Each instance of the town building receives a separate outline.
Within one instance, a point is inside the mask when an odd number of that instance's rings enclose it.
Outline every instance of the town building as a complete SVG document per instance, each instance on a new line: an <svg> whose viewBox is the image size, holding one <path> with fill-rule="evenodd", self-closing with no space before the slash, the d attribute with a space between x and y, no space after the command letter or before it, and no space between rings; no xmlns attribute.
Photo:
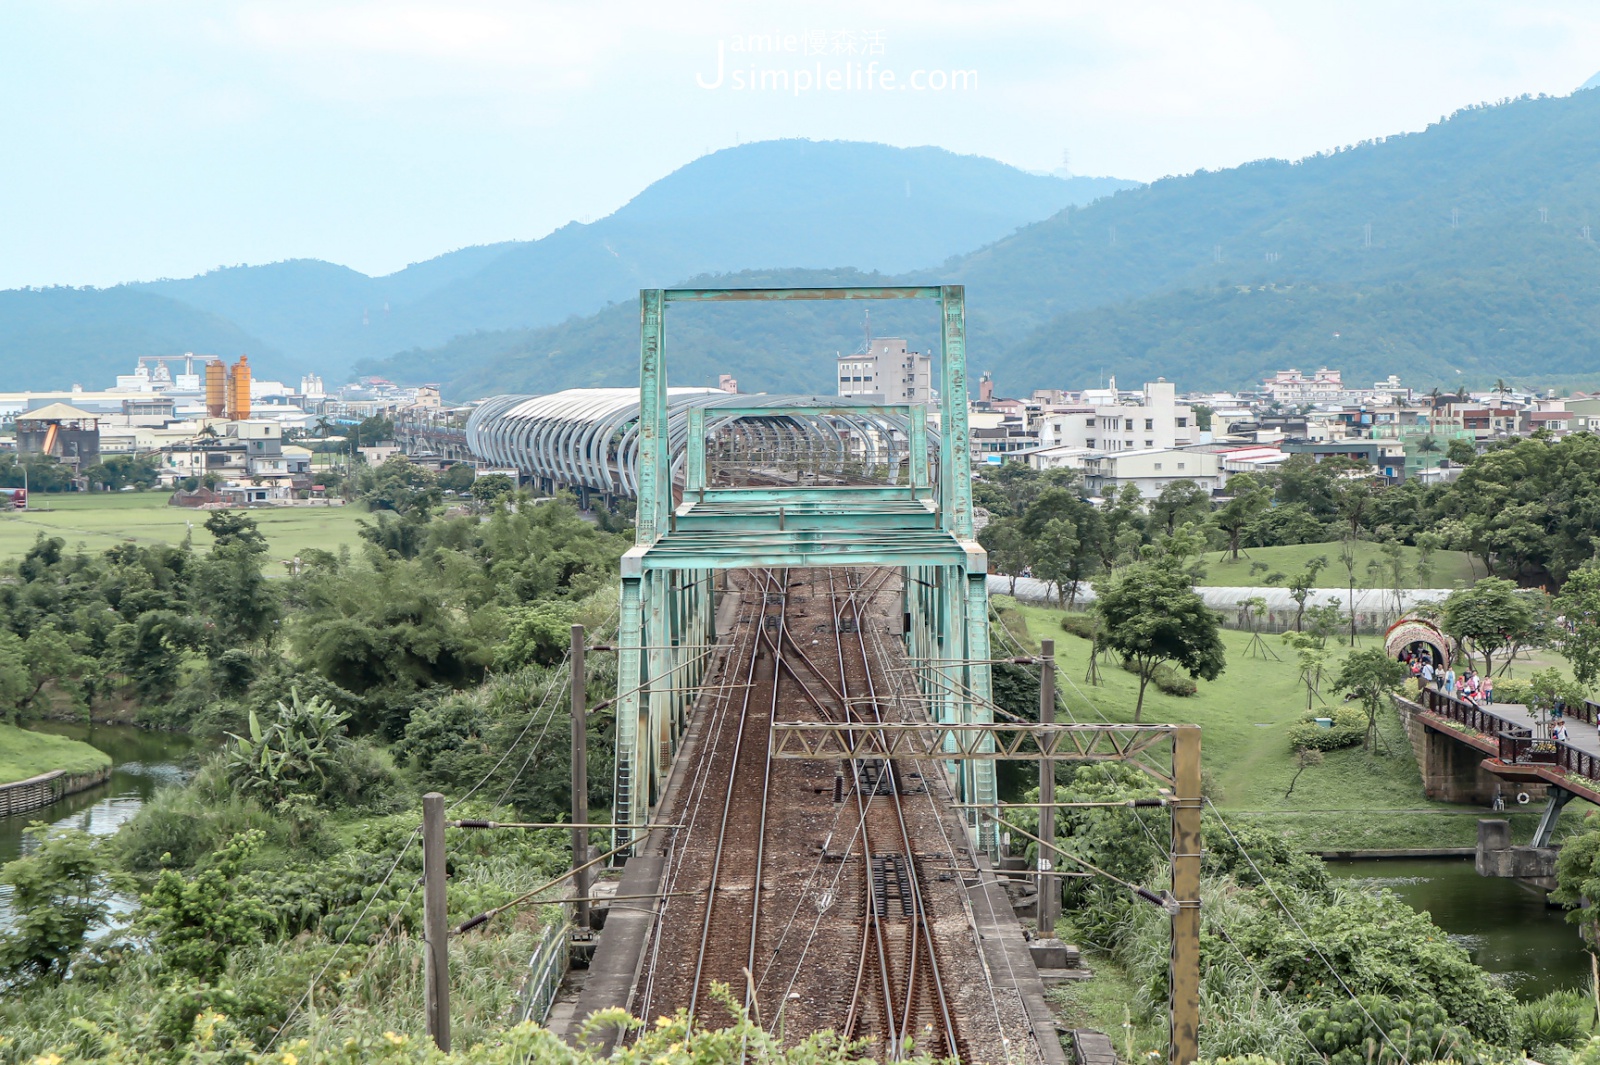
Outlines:
<svg viewBox="0 0 1600 1065"><path fill-rule="evenodd" d="M1322 367L1309 377L1297 369L1279 370L1270 378L1263 381L1262 391L1269 402L1285 405L1314 405L1345 402L1349 395L1342 381L1341 371Z"/></svg>
<svg viewBox="0 0 1600 1065"><path fill-rule="evenodd" d="M1084 396L1106 402L1078 405L1064 412L1043 415L1039 423L1038 445L1043 448L1067 447L1104 451L1167 449L1188 446L1201 441L1193 407L1177 401L1175 385L1163 379L1147 384L1134 400L1112 389L1084 391Z"/></svg>
<svg viewBox="0 0 1600 1065"><path fill-rule="evenodd" d="M865 399L884 404L932 404L936 394L932 386L931 355L909 351L906 340L899 338L875 338L870 341L865 352L837 357L839 396Z"/></svg>
<svg viewBox="0 0 1600 1065"><path fill-rule="evenodd" d="M1134 485L1145 499L1155 499L1167 485L1179 481L1191 481L1210 494L1222 488L1220 456L1208 451L1164 448L1141 449L1101 452L1084 459L1081 466L1087 490L1094 495L1101 496L1118 491L1126 485Z"/></svg>
<svg viewBox="0 0 1600 1065"><path fill-rule="evenodd" d="M81 477L86 470L100 461L99 417L87 411L61 403L55 403L18 415L16 422L16 440L18 453L53 457L69 468L73 477Z"/></svg>

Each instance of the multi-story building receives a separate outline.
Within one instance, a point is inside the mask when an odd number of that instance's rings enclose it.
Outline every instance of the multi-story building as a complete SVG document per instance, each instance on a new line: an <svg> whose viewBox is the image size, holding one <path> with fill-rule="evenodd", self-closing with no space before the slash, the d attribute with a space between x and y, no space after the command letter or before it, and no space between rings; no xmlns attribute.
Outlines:
<svg viewBox="0 0 1600 1065"><path fill-rule="evenodd" d="M907 341L899 338L875 338L870 341L867 352L838 357L838 396L867 399L886 404L931 404L936 396L932 384L930 355L908 350Z"/></svg>
<svg viewBox="0 0 1600 1065"><path fill-rule="evenodd" d="M1192 481L1208 493L1217 491L1222 485L1219 456L1212 452L1163 448L1139 449L1105 452L1082 459L1084 481L1092 494L1100 495L1119 490L1125 485L1134 485L1145 499L1156 499L1165 487L1177 481Z"/></svg>
<svg viewBox="0 0 1600 1065"><path fill-rule="evenodd" d="M1081 448L1106 452L1133 450L1167 449L1192 445L1201 440L1193 409L1177 401L1175 386L1164 380L1146 384L1136 402L1115 393L1116 401L1100 405L1081 405L1067 411L1045 415L1040 419L1039 446Z"/></svg>
<svg viewBox="0 0 1600 1065"><path fill-rule="evenodd" d="M163 484L172 485L191 477L203 477L210 474L225 482L248 482L251 486L274 488L282 493L309 488L309 453L286 454L282 442L282 426L274 421L244 421L212 426L186 441L161 448L160 475Z"/></svg>
<svg viewBox="0 0 1600 1065"><path fill-rule="evenodd" d="M1262 390L1269 401L1287 405L1338 403L1344 402L1349 396L1341 378L1341 371L1324 367L1319 369L1309 378L1297 369L1280 370L1271 378L1264 381Z"/></svg>

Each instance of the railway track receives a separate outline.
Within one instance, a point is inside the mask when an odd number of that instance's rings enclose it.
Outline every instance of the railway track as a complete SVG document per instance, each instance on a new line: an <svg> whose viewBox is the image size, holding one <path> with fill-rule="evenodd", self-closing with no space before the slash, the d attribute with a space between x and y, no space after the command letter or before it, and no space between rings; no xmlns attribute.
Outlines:
<svg viewBox="0 0 1600 1065"><path fill-rule="evenodd" d="M918 1053L969 1059L946 988L922 883L922 871L901 800L912 788L894 760L863 759L851 764L860 829L858 835L864 904L858 961L849 1009L843 1029L849 1039L876 1041L881 1060L898 1060L912 1044ZM871 724L885 721L874 678L874 663L864 636L863 601L870 601L870 592L856 587L854 571L843 572L843 590L831 569L827 578L834 611L834 635L847 720Z"/></svg>
<svg viewBox="0 0 1600 1065"><path fill-rule="evenodd" d="M865 1043L876 1060L899 1060L907 1051L970 1060L930 919L939 915L925 886L925 862L950 862L951 854L922 856L914 845L919 834L908 820L908 795L926 796L919 773L871 758L840 766L843 783L830 788L837 763L789 765L779 777L785 797L800 785L816 798L802 815L789 797L774 807L774 765L768 757L770 725L776 717L881 723L886 720L879 696L878 658L867 642L873 603L895 571L811 571L790 588L790 571L747 570L737 576L741 603L735 637L720 672L721 697L706 718L699 764L677 817L688 822L689 843L668 858L669 889L679 892L662 907L641 1014L653 1017L686 1006L697 1024L718 1028L731 1019L712 987L719 982L760 1021L800 1033L823 1026ZM822 849L798 858L791 834L796 818L831 819L835 829L818 833Z"/></svg>
<svg viewBox="0 0 1600 1065"><path fill-rule="evenodd" d="M724 1007L712 1003L711 986L717 981L728 985L749 1010L754 1004L744 974L754 971L759 930L765 834L772 767L767 755L769 727L777 711L788 594L788 570L775 574L771 571L757 571L753 583L760 608L742 615L754 622L747 649L737 719L703 911L688 1009L693 1018L714 1026L732 1021ZM752 779L761 781L755 792L739 785ZM754 856L748 864L738 861L746 853ZM733 949L738 943L745 946L742 957Z"/></svg>

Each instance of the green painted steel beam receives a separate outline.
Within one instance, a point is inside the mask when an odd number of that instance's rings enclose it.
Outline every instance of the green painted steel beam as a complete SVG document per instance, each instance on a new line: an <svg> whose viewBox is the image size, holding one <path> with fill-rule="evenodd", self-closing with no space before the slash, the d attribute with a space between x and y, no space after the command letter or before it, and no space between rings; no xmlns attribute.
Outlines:
<svg viewBox="0 0 1600 1065"><path fill-rule="evenodd" d="M943 291L939 286L881 286L877 287L712 289L671 289L659 290L664 300L670 302L737 302L851 300L942 299Z"/></svg>

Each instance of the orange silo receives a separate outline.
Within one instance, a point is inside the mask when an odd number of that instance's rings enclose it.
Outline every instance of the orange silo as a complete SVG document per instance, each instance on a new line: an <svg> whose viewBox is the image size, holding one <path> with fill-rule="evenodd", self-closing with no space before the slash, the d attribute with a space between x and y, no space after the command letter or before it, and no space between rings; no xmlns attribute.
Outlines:
<svg viewBox="0 0 1600 1065"><path fill-rule="evenodd" d="M251 416L251 374L246 355L241 355L239 361L232 367L228 392L228 419L232 421L247 421Z"/></svg>
<svg viewBox="0 0 1600 1065"><path fill-rule="evenodd" d="M228 371L225 363L220 359L214 359L205 363L205 390L207 416L214 418L223 418L227 410L227 383Z"/></svg>

